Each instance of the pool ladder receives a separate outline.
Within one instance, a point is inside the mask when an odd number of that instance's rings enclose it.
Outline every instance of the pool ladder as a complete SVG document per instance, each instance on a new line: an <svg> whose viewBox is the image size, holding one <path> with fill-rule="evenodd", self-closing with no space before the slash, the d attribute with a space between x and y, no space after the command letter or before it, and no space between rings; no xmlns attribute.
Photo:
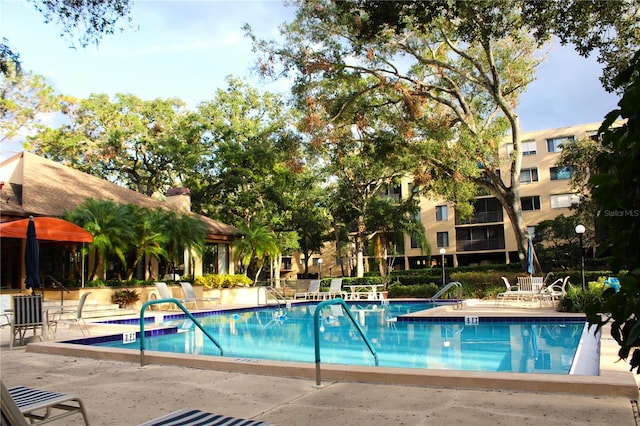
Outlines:
<svg viewBox="0 0 640 426"><path fill-rule="evenodd" d="M145 352L145 334L144 327L145 323L144 318L144 313L147 307L151 305L165 303L173 303L186 314L185 315L216 345L220 351L220 355L223 356L224 352L221 346L215 339L189 311L184 305L174 298L168 298L166 299L160 299L150 300L143 304L140 311L140 358L141 366L145 366L144 350Z"/></svg>
<svg viewBox="0 0 640 426"><path fill-rule="evenodd" d="M288 302L285 296L276 289L270 286L264 286L266 296L265 298L268 305L270 298L274 299L279 309L281 307L281 303L288 308L290 306L290 302Z"/></svg>
<svg viewBox="0 0 640 426"><path fill-rule="evenodd" d="M433 296L432 295L431 300L437 299L441 296L446 293L451 289L455 287L456 291L456 308L462 308L462 284L459 282L450 282L440 290Z"/></svg>
<svg viewBox="0 0 640 426"><path fill-rule="evenodd" d="M321 386L320 357L320 322L322 321L320 314L323 308L329 305L333 305L340 304L358 331L374 358L375 366L379 365L377 353L375 349L356 319L344 300L340 298L336 298L321 302L317 306L314 313L314 334L315 354L316 376L316 385Z"/></svg>

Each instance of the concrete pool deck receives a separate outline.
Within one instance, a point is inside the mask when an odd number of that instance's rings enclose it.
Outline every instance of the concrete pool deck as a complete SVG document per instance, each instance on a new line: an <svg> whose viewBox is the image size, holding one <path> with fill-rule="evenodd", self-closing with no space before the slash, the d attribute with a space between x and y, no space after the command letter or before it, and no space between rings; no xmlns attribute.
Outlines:
<svg viewBox="0 0 640 426"><path fill-rule="evenodd" d="M331 377L323 371L322 386L317 387L313 378L293 378L287 374L269 375L265 372L251 373L251 367L259 363L242 362L248 372L234 372L205 369L197 363L192 366L163 365L152 360L151 364L140 368L139 356L133 361L124 361L105 353L98 359L47 353L57 344L46 343L13 350L8 349L9 331L6 327L0 331L0 369L2 380L9 386L22 385L74 394L83 398L93 425L134 425L180 408L196 408L225 415L263 420L280 425L424 425L429 424L530 425L637 425L633 401L638 399L637 384L625 363L616 363L617 344L605 333L602 338L601 357L601 377L584 377L575 392L563 390L562 383L573 378L557 375L546 390L505 390L504 383L496 382L497 389L470 389L468 384L473 381L475 373L453 371L444 383L428 385L421 383L395 384L393 373L388 376L389 383L362 383L358 376ZM527 315L559 315L554 311L526 305L514 304L496 309L492 303L478 303L444 315ZM79 330L59 327L58 339L82 337ZM71 425L82 424L80 415L57 423ZM521 381L527 382L526 378L507 374L514 382ZM595 395L583 391L588 388L595 389ZM92 335L99 335L98 327L92 330Z"/></svg>

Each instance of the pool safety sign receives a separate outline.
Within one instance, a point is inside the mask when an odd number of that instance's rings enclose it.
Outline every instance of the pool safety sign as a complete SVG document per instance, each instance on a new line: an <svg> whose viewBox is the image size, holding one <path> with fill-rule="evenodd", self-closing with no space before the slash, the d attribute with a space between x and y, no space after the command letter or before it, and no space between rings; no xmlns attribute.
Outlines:
<svg viewBox="0 0 640 426"><path fill-rule="evenodd" d="M479 317L477 316L466 316L464 317L465 325L478 325L479 323Z"/></svg>
<svg viewBox="0 0 640 426"><path fill-rule="evenodd" d="M122 343L124 344L135 343L136 341L136 332L124 332L122 335Z"/></svg>

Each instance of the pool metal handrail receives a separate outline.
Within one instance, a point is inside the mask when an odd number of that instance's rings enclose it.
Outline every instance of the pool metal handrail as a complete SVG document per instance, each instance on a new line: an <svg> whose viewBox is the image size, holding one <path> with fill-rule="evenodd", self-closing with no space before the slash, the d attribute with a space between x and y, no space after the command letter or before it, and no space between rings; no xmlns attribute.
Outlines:
<svg viewBox="0 0 640 426"><path fill-rule="evenodd" d="M189 311L176 298L168 298L164 299L149 300L142 305L140 312L140 358L141 366L145 366L144 358L145 344L145 336L144 327L145 323L144 318L144 313L147 307L151 305L163 303L172 303L182 310L185 314L216 346L220 351L220 355L223 356L224 352L221 346L215 339Z"/></svg>
<svg viewBox="0 0 640 426"><path fill-rule="evenodd" d="M270 286L266 286L262 287L265 291L267 305L269 300L269 296L272 296L273 299L275 299L277 305L279 308L281 304L280 302L281 300L283 305L287 306L287 300L285 296L276 289Z"/></svg>
<svg viewBox="0 0 640 426"><path fill-rule="evenodd" d="M462 283L455 281L457 282L450 282L440 290L436 294L429 299L434 300L439 298L453 287L456 287L456 305L461 308L462 304Z"/></svg>
<svg viewBox="0 0 640 426"><path fill-rule="evenodd" d="M377 353L375 349L344 300L340 298L336 298L321 302L317 306L314 315L314 334L315 354L316 376L316 385L321 386L320 361L320 314L323 308L329 305L340 304L360 334L373 356L375 361L375 366L379 365Z"/></svg>

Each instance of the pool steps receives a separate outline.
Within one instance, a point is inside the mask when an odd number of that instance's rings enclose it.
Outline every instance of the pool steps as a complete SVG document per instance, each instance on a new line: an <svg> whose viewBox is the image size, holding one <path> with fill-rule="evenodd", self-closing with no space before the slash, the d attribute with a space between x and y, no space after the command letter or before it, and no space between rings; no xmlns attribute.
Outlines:
<svg viewBox="0 0 640 426"><path fill-rule="evenodd" d="M88 319L129 315L134 315L138 313L138 311L134 309L123 308L119 308L118 304L105 304L91 303L89 299L85 304L82 312L83 318ZM43 300L43 309L53 308L58 309L60 308L60 300ZM79 300L65 300L64 305L65 310L74 310L78 307Z"/></svg>

